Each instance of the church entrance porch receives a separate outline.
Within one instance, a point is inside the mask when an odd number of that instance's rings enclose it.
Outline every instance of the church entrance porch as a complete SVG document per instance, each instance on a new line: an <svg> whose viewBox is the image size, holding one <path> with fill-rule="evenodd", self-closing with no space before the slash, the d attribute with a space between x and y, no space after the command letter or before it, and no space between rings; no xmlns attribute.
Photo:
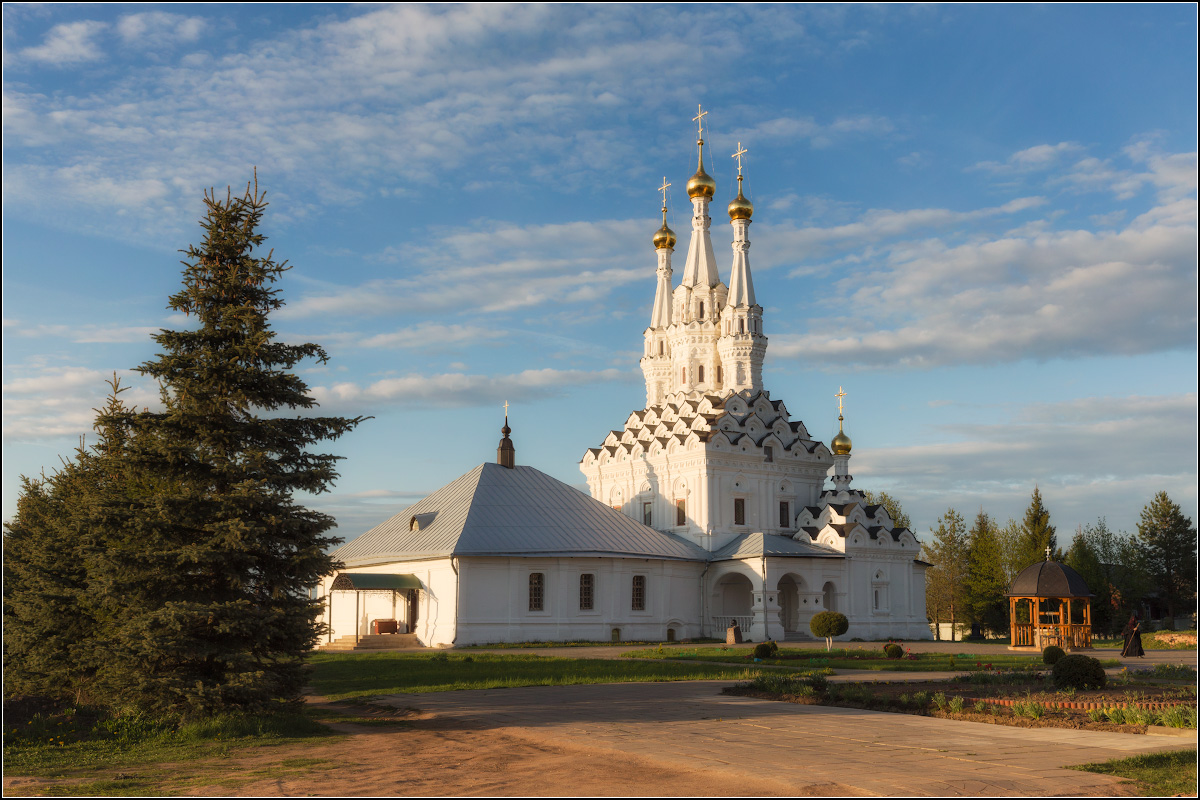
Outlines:
<svg viewBox="0 0 1200 800"><path fill-rule="evenodd" d="M748 632L753 622L754 588L750 579L739 573L731 573L720 578L714 586L711 599L711 614L712 636L722 636L727 628L736 624L744 631Z"/></svg>
<svg viewBox="0 0 1200 800"><path fill-rule="evenodd" d="M792 641L811 640L809 625L814 614L822 610L822 595L812 589L802 576L794 573L787 573L780 578L777 584L779 608L778 618L783 628L783 639Z"/></svg>

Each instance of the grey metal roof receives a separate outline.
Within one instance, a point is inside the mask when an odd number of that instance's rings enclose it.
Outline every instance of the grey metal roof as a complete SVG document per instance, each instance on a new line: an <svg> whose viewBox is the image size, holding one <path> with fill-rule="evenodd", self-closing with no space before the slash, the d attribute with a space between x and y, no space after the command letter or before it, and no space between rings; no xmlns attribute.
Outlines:
<svg viewBox="0 0 1200 800"><path fill-rule="evenodd" d="M719 561L763 556L774 557L845 558L844 554L821 547L803 543L787 536L757 532L746 534L740 534L733 540L713 553L712 560Z"/></svg>
<svg viewBox="0 0 1200 800"><path fill-rule="evenodd" d="M649 528L568 485L526 465L511 469L485 462L399 514L333 551L332 555L346 564L470 555L487 556L586 556L591 555L705 561L708 554L701 548L681 538ZM417 531L409 530L412 517L434 513L431 523Z"/></svg>

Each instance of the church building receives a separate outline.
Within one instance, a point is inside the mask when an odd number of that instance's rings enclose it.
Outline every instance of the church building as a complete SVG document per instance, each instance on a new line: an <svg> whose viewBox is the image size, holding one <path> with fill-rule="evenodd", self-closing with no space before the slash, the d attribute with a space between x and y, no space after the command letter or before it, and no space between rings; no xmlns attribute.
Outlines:
<svg viewBox="0 0 1200 800"><path fill-rule="evenodd" d="M686 185L692 208L692 230L681 282L674 286L672 258L677 237L667 224L666 187L663 181L663 225L652 237L657 256L657 283L641 362L646 384L646 407L633 411L579 462L591 497L529 466L518 466L506 418L496 464L482 464L389 520L333 551L345 568L322 582L330 641L356 639L376 631L376 620L431 647L513 641L668 640L706 636L722 638L733 623L752 641L810 638L809 621L820 610L839 611L850 619L847 637L930 639L925 610L925 568L914 533L894 525L884 506L868 504L849 474L852 442L843 430L842 393L839 389L839 432L827 447L762 386L762 369L767 347L762 308L756 301L749 256L753 204L745 197L739 144L737 197L728 205L733 253L728 285L722 281L711 239L709 209L717 185L704 169L703 128L698 129L698 168Z"/></svg>

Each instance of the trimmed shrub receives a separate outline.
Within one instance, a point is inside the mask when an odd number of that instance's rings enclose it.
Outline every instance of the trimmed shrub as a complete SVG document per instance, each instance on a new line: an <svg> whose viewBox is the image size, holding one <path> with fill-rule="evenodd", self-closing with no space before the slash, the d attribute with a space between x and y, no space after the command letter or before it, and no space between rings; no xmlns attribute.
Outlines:
<svg viewBox="0 0 1200 800"><path fill-rule="evenodd" d="M814 615L810 623L810 628L814 636L826 639L827 650L832 649L832 638L845 634L848 630L849 624L846 616L837 612L825 611Z"/></svg>
<svg viewBox="0 0 1200 800"><path fill-rule="evenodd" d="M1055 686L1061 689L1069 687L1080 689L1104 688L1107 681L1106 674L1099 660L1091 657L1079 654L1064 655L1053 667L1052 675Z"/></svg>
<svg viewBox="0 0 1200 800"><path fill-rule="evenodd" d="M898 659L902 658L904 654L903 649L900 645L893 643L889 643L883 647L886 657L892 659Z"/></svg>
<svg viewBox="0 0 1200 800"><path fill-rule="evenodd" d="M1051 666L1055 664L1066 655L1065 651L1057 646L1051 645L1044 648L1042 655L1044 663Z"/></svg>
<svg viewBox="0 0 1200 800"><path fill-rule="evenodd" d="M773 657L774 652L772 648L773 642L763 642L756 645L753 652L754 657L760 659L765 659Z"/></svg>

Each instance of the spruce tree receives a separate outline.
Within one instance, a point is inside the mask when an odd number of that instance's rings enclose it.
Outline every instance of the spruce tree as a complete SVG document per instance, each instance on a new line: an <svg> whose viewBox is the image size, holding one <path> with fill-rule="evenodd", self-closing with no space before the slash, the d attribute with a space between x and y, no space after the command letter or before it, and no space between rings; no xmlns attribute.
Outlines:
<svg viewBox="0 0 1200 800"><path fill-rule="evenodd" d="M1161 591L1168 610L1168 616L1172 628L1177 609L1185 608L1190 613L1195 612L1197 556L1197 531L1191 520L1183 514L1180 506L1171 501L1166 492L1160 491L1143 509L1138 527L1138 537L1143 549L1147 572Z"/></svg>
<svg viewBox="0 0 1200 800"><path fill-rule="evenodd" d="M93 699L94 679L101 660L94 590L90 569L100 545L95 512L113 486L107 465L123 446L124 432L115 426L127 411L117 396L123 391L114 375L107 405L100 413L113 423L96 426L100 436L97 446L86 448L82 440L73 458L51 475L32 480L23 476L16 515L4 528L4 662L7 695L37 695L80 702Z"/></svg>
<svg viewBox="0 0 1200 800"><path fill-rule="evenodd" d="M1031 498L1031 503L1024 516L1021 527L1020 548L1020 560L1023 564L1022 569L1046 558L1046 549L1050 548L1050 557L1061 561L1062 555L1057 546L1055 527L1049 523L1050 514L1043 504L1039 489L1036 485Z"/></svg>
<svg viewBox="0 0 1200 800"><path fill-rule="evenodd" d="M204 239L184 252L183 290L171 297L169 307L196 321L193 328L161 332L153 337L163 351L138 369L160 382L163 412L135 414L122 465L128 501L106 507L105 543L92 576L104 599L100 612L109 649L101 678L112 703L154 712L196 717L231 710L258 710L298 698L304 682L304 657L318 639L320 606L306 591L335 567L326 550L340 540L326 534L335 520L294 503L294 491L323 492L336 477L334 455L309 453L309 446L350 432L363 419L292 414L316 406L303 381L291 371L303 359L326 361L326 352L316 344L286 344L278 341L267 316L284 304L273 284L288 267L261 250L265 238L258 230L267 204L255 181L242 196L205 194Z"/></svg>
<svg viewBox="0 0 1200 800"><path fill-rule="evenodd" d="M968 535L967 576L964 588L966 605L972 621L992 630L999 631L1007 629L1009 620L1007 594L1009 584L1004 570L1002 550L995 523L981 508Z"/></svg>
<svg viewBox="0 0 1200 800"><path fill-rule="evenodd" d="M933 542L925 546L925 557L934 565L926 571L926 595L927 611L935 625L935 636L940 639L940 622L946 618L952 623L950 640L954 640L954 626L966 618L963 601L964 595L963 585L967 574L967 544L965 523L961 515L950 507L945 514L938 518L938 527L932 531Z"/></svg>

